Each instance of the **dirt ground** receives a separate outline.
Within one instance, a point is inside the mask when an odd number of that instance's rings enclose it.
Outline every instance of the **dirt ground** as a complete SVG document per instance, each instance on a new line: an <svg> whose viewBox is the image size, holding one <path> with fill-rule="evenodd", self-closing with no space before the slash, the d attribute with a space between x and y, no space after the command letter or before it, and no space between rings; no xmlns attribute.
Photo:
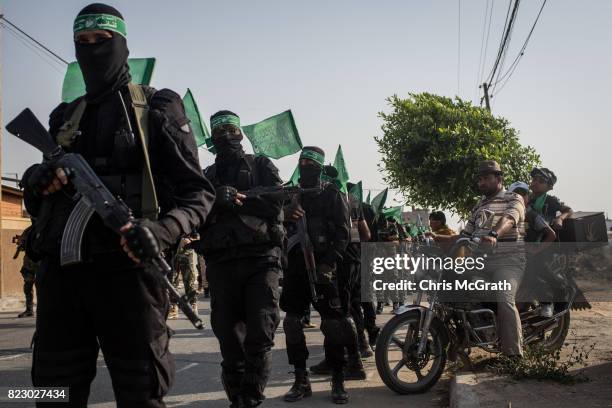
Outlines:
<svg viewBox="0 0 612 408"><path fill-rule="evenodd" d="M474 360L480 360L476 372L477 384L473 388L479 399L481 407L542 407L546 408L583 407L612 407L612 302L594 302L591 310L572 311L570 330L562 354L562 360L567 358L574 345L590 347L594 343L594 348L585 362L587 366L571 368L571 373L576 374L579 370L587 380L573 385L565 385L549 380L523 380L517 381L510 378L497 376L485 368L483 361L493 356L483 352L473 356Z"/></svg>

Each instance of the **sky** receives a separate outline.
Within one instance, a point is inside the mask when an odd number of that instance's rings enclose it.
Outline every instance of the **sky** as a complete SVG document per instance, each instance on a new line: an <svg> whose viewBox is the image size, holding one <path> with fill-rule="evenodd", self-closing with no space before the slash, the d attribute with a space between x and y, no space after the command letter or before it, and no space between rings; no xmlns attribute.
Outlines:
<svg viewBox="0 0 612 408"><path fill-rule="evenodd" d="M239 114L243 124L253 123L291 108L304 145L318 145L325 150L329 162L341 143L352 181L363 180L364 189L376 193L385 187L384 174L377 168L381 156L373 137L381 134L379 112L389 110L386 98L395 94L403 98L410 92L430 92L452 97L456 95L479 104L479 61L485 56L484 73L491 70L501 37L508 1L497 0L397 1L216 1L108 1L125 16L130 57L155 57L157 62L151 86L172 89L182 95L190 87L205 119L218 110L229 109ZM507 118L520 133L521 144L533 146L540 154L544 165L555 171L559 180L552 192L576 210L612 212L612 192L609 181L612 149L610 103L612 92L612 1L549 0L519 65L506 86L492 97L492 113ZM5 30L1 30L2 114L5 123L27 106L44 122L60 100L64 66L35 54ZM0 13L68 61L73 61L72 22L86 1L0 0ZM2 167L4 175L19 174L41 157L36 151L4 131L2 146ZM540 0L524 0L520 6L508 56L509 61L516 56L542 4ZM481 53L486 5L493 4L492 20L486 54ZM296 164L297 154L275 161L283 177L288 180ZM213 156L201 149L200 160L203 167L213 162Z"/></svg>

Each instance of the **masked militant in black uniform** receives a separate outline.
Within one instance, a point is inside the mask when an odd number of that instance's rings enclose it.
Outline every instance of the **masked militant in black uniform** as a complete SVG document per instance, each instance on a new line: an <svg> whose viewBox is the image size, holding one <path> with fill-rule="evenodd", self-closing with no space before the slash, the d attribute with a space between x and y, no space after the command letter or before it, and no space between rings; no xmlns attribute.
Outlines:
<svg viewBox="0 0 612 408"><path fill-rule="evenodd" d="M27 253L24 254L22 266L20 271L24 281L23 290L25 297L26 309L17 316L19 318L30 317L34 316L34 311L33 307L34 303L34 294L33 292L35 281L36 272L38 268L38 263L31 260ZM21 235L18 235L13 238L13 242L17 243L17 248L15 253L12 258L16 260L21 252L26 250L28 236L33 226L31 225L25 229Z"/></svg>
<svg viewBox="0 0 612 408"><path fill-rule="evenodd" d="M195 141L179 95L168 89L158 90L130 83L125 23L121 14L114 8L101 4L92 4L81 10L74 23L76 57L84 77L87 94L72 102L60 104L50 115L50 133L65 151L81 154L109 190L128 204L136 220L124 226L125 238L120 239L95 213L88 221L81 246L83 262L67 266L60 265L60 245L64 228L75 205L68 169L54 168L47 162L29 167L22 180L26 209L37 219L26 249L29 256L42 261L36 278L38 302L32 373L33 382L36 387L69 387L70 403L60 402L57 406L86 407L91 383L95 376L98 353L101 347L111 378L118 407L165 407L163 400L174 380L174 362L169 350L169 330L164 320L168 312L168 295L157 273L144 267L144 254L159 253L204 223L214 200L214 189L201 173Z"/></svg>
<svg viewBox="0 0 612 408"><path fill-rule="evenodd" d="M264 390L269 376L271 351L275 332L280 320L278 307L281 246L285 236L282 220L282 200L264 195L246 196L238 192L264 186L280 186L282 182L277 169L267 157L244 154L241 143L243 137L238 116L230 111L220 111L211 117L212 142L217 152L215 163L204 171L215 187L217 195L212 212L200 234L203 254L205 258L211 298L211 325L220 345L222 356L222 381L232 407L257 406L264 400Z"/></svg>
<svg viewBox="0 0 612 408"><path fill-rule="evenodd" d="M370 232L364 217L360 201L349 193L347 197L350 214L350 239L343 260L338 264L337 277L337 284L343 312L355 322L356 332L355 340L347 349L348 363L345 372L346 379L355 380L366 380L366 374L360 357L366 358L373 355L368 340L365 335L364 326L364 318L361 308L361 240L368 241L370 237ZM310 371L317 374L331 374L331 368L325 359L318 364L311 367ZM354 184L348 183L347 188Z"/></svg>
<svg viewBox="0 0 612 408"><path fill-rule="evenodd" d="M295 369L295 382L285 397L287 402L297 401L312 394L310 383L306 369L306 363L309 354L307 349L302 320L304 312L312 302L322 319L321 329L325 337L324 344L326 361L332 369L332 398L335 403L348 403L348 395L344 387L344 348L353 346L356 341L354 325L342 308L337 283L337 267L342 261L349 239L349 209L345 198L333 183L322 182L321 178L324 161L324 151L317 147L304 147L300 156L299 166L300 176L300 187L309 188L321 185L322 189L319 193L302 194L299 198L299 202L294 202L286 208L287 229L292 228L291 221L295 222L305 215L307 231L314 248L314 256L316 264L316 302L312 297L303 251L297 246L288 253L288 267L284 274L281 307L286 313L283 325L289 362Z"/></svg>
<svg viewBox="0 0 612 408"><path fill-rule="evenodd" d="M351 228L350 241L348 245L345 258L340 269L339 280L340 291L343 307L353 318L356 324L359 353L364 358L373 356L368 339L365 335L365 324L363 308L366 315L371 316L367 309L373 305L366 299L361 300L361 242L368 242L371 238L371 232L365 219L363 206L359 199L348 193L349 206L350 208ZM354 350L348 350L349 360L349 372L353 372L353 377L364 380L366 376L360 377L363 370ZM346 186L350 189L351 183ZM370 311L374 312L373 306Z"/></svg>

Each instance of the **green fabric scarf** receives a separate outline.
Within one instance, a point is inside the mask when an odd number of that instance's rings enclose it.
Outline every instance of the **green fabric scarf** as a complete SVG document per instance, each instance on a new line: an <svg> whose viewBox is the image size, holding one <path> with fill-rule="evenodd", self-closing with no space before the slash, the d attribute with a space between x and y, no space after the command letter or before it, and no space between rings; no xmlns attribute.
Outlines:
<svg viewBox="0 0 612 408"><path fill-rule="evenodd" d="M547 198L547 194L545 193L544 193L533 202L532 207L538 214L542 215L543 213L544 206Z"/></svg>

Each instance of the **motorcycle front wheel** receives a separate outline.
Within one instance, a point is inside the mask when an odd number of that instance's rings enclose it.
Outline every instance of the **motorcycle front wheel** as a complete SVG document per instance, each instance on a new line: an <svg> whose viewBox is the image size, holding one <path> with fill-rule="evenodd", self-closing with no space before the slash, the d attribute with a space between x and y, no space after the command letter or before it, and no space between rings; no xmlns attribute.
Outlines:
<svg viewBox="0 0 612 408"><path fill-rule="evenodd" d="M375 355L377 370L384 383L392 390L400 394L423 393L436 384L444 370L446 362L446 332L440 319L434 318L427 333L423 333L420 329L420 312L416 309L394 317L384 326L377 340ZM416 354L421 336L428 336L425 351L420 355Z"/></svg>

